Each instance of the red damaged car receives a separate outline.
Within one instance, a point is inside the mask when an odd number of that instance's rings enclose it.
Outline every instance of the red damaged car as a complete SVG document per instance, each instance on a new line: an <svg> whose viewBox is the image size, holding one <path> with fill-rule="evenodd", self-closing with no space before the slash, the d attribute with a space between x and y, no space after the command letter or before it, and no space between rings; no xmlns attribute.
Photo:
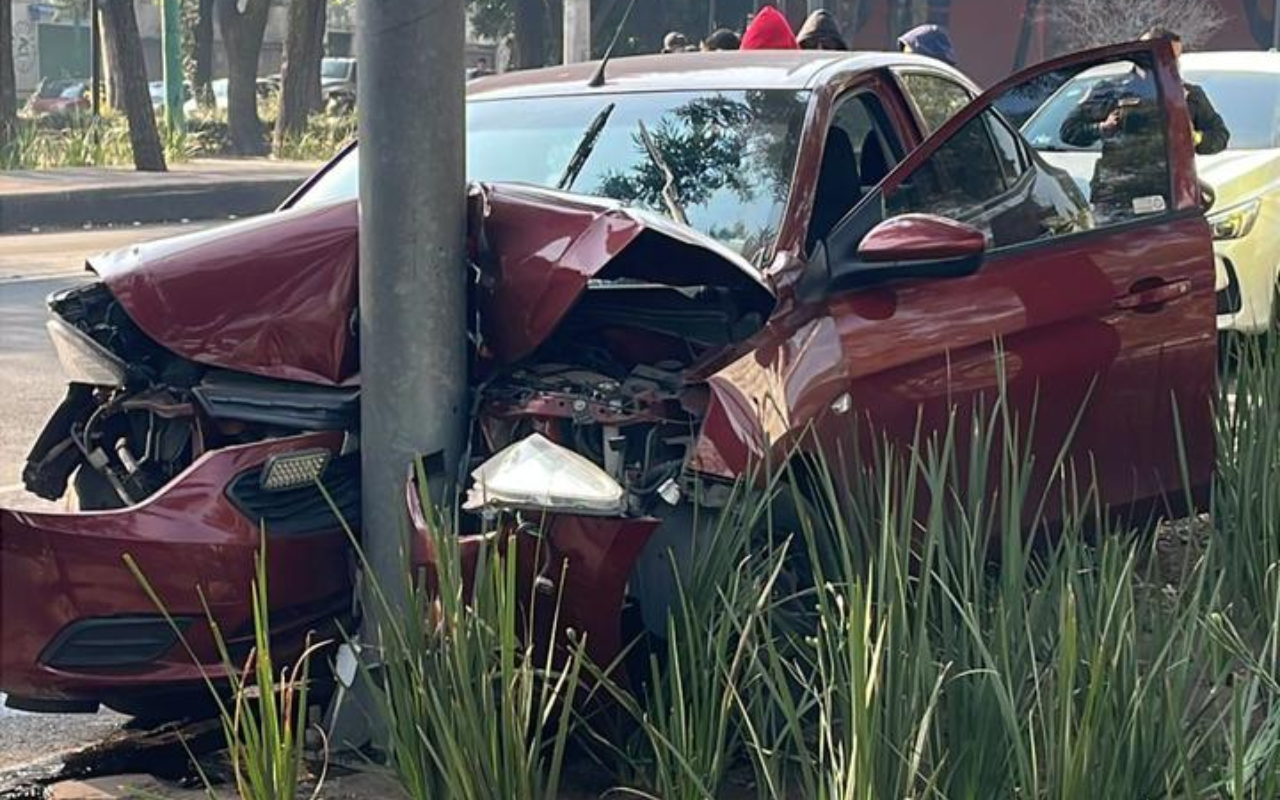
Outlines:
<svg viewBox="0 0 1280 800"><path fill-rule="evenodd" d="M822 447L834 458L871 429L908 440L918 423L940 424L951 407L997 388L996 339L1012 399L1037 413L1035 446L1055 454L1079 418L1071 454L1097 471L1107 504L1126 506L1184 496L1174 429L1178 412L1194 487L1209 484L1213 460L1210 409L1216 354L1213 253L1194 168L1191 128L1173 54L1159 42L1066 56L1015 77L982 95L963 76L938 62L901 54L741 52L616 59L602 87L588 86L594 64L491 77L468 85L471 264L456 265L473 276L473 418L467 506L477 520L490 508L533 509L549 521L545 537L568 565L563 615L605 660L620 647L622 606L638 607L643 626L661 633L669 580L662 554L690 555L691 487L731 483L753 463ZM356 153L349 148L272 215L92 259L100 281L52 296L49 327L71 386L30 455L24 478L32 493L55 499L75 485L78 513L0 512L0 686L14 706L55 709L155 708L155 697L190 689L199 674L120 560L130 552L168 601L207 669L217 664L194 588L201 586L222 629L244 647L251 637L247 588L262 530L271 548L272 626L282 649L349 612L352 589L346 539L313 482L320 477L349 519L359 518ZM1073 75L1108 61L1126 64L1113 85L1082 99L1072 123L1105 140L1097 176L1087 188L1045 163L1014 126Z"/></svg>

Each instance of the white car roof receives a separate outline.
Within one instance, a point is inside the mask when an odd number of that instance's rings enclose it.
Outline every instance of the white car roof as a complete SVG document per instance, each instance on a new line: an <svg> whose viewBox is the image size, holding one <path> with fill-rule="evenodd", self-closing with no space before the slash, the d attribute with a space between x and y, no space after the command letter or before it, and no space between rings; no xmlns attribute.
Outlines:
<svg viewBox="0 0 1280 800"><path fill-rule="evenodd" d="M1208 51L1187 53L1182 56L1180 64L1182 70L1188 72L1228 71L1233 72L1263 72L1280 73L1280 52L1262 51Z"/></svg>

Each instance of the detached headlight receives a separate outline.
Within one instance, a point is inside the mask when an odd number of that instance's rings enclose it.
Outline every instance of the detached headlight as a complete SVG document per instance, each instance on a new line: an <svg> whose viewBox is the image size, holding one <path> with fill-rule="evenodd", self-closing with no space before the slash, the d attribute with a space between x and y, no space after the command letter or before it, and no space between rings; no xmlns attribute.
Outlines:
<svg viewBox="0 0 1280 800"><path fill-rule="evenodd" d="M539 434L533 434L499 452L471 473L474 481L463 508L468 510L491 509L525 509L607 516L623 514L625 507L624 490L608 473L586 458L554 443Z"/></svg>
<svg viewBox="0 0 1280 800"><path fill-rule="evenodd" d="M1215 240L1229 240L1242 238L1250 232L1256 221L1261 207L1261 198L1256 198L1250 201L1245 202L1208 216Z"/></svg>
<svg viewBox="0 0 1280 800"><path fill-rule="evenodd" d="M47 328L64 371L70 382L101 386L124 387L126 380L127 369L124 362L83 332L61 319L56 317L47 321Z"/></svg>

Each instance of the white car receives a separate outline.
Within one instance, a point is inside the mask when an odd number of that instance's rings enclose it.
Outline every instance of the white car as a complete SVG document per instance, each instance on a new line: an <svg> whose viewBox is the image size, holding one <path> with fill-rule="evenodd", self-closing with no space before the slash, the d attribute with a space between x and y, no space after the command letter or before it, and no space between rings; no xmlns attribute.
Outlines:
<svg viewBox="0 0 1280 800"><path fill-rule="evenodd" d="M1194 52L1183 56L1180 63L1183 80L1200 85L1230 130L1229 148L1219 154L1197 157L1198 176L1213 189L1216 199L1208 217L1213 228L1218 265L1217 329L1258 335L1276 327L1276 296L1280 273L1280 52ZM1071 173L1087 196L1098 155L1097 148L1075 148L1060 142L1060 127L1070 112L1096 83L1123 71L1123 67L1110 66L1083 72L1054 93L1023 125L1022 132L1048 162Z"/></svg>

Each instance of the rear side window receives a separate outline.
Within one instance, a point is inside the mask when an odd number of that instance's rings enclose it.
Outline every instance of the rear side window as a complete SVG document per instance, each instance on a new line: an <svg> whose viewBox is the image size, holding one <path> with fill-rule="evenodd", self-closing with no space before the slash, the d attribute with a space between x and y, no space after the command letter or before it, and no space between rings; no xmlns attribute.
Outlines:
<svg viewBox="0 0 1280 800"><path fill-rule="evenodd" d="M936 74L908 72L898 75L924 126L924 135L930 135L973 100L973 96L965 87L945 77Z"/></svg>

